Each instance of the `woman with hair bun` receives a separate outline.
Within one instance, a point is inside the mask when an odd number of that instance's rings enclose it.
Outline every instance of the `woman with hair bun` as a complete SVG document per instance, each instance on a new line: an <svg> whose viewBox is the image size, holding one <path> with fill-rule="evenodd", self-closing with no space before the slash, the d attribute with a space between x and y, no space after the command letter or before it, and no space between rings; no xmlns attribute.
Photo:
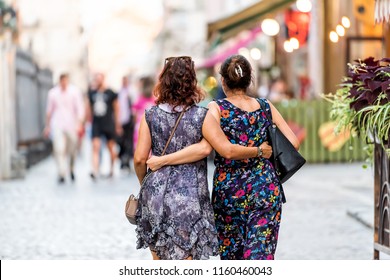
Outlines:
<svg viewBox="0 0 390 280"><path fill-rule="evenodd" d="M267 113L271 113L273 121L297 149L299 145L296 137L275 107L267 100L250 97L247 93L252 80L252 68L249 62L244 56L238 55L229 56L222 64L220 71L222 86L227 98L210 102L202 130L204 137L216 151L214 163L216 167L213 178L213 188L212 201L216 226L218 233L220 256L222 260L241 260L245 259L260 260L273 259L277 245L279 227L281 218L282 204L281 184L269 159L272 153L272 149L268 144L267 128L270 124L267 118ZM157 169L161 166L173 164L180 158L190 159L193 152L191 146L176 153L161 157L153 157L147 162L152 169ZM258 156L248 155L246 159L230 153L230 147L224 142L227 138L231 144L246 147L256 147ZM267 112L264 112L260 103L262 103Z"/></svg>

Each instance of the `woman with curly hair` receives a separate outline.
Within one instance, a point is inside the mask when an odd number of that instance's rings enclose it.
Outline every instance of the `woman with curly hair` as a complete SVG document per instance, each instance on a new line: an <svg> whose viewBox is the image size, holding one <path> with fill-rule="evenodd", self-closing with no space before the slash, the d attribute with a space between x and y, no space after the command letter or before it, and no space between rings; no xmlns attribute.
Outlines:
<svg viewBox="0 0 390 280"><path fill-rule="evenodd" d="M197 85L194 63L190 57L181 56L167 58L154 91L156 98L156 105L146 111L141 121L138 142L135 152L134 159L135 170L140 182L144 181L139 198L139 206L137 210L137 249L150 248L154 259L204 259L218 255L218 243L207 179L207 156L211 153L212 147L202 136L202 126L208 109L196 105L203 97L203 93ZM151 153L155 156L160 156L166 144L177 119L184 110L183 115L166 151L167 155L197 144L191 153L194 158L190 159L186 158L176 160L175 165L167 165L154 172L147 172L147 161ZM246 147L231 144L224 135L222 130L216 125L217 129L215 133L223 139L219 142L231 156L243 159L257 156L259 150L255 147Z"/></svg>

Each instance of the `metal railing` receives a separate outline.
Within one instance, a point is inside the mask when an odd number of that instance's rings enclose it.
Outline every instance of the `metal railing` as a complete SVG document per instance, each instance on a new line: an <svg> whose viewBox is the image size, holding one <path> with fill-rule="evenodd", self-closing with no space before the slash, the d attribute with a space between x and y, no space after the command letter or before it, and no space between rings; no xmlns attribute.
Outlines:
<svg viewBox="0 0 390 280"><path fill-rule="evenodd" d="M380 252L382 252L390 255L390 159L380 144L375 144L375 167L374 190L374 204L375 208L374 213L374 259L380 259Z"/></svg>
<svg viewBox="0 0 390 280"><path fill-rule="evenodd" d="M47 94L50 88L53 86L52 75L51 71L46 69L40 69L33 59L29 54L19 50L16 52L15 63L15 69L16 73L15 78L16 128L18 150L26 156L28 167L49 155L51 151L51 143L43 138L43 131L45 124L45 118Z"/></svg>

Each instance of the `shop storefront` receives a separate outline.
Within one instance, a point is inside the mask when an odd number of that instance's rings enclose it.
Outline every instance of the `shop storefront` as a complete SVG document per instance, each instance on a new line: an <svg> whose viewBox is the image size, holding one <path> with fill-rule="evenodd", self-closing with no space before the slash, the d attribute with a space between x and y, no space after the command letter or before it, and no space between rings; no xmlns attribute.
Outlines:
<svg viewBox="0 0 390 280"><path fill-rule="evenodd" d="M290 97L304 100L316 98L322 93L332 92L336 89L347 69L347 63L357 59L371 56L378 58L385 56L385 45L383 40L389 32L379 22L375 22L375 0L330 0L326 1L314 0L263 0L245 9L227 17L208 24L208 41L209 47L206 61L200 66L209 69L231 54L239 52L247 55L256 68L257 72L256 86L261 87L280 76L284 80ZM382 13L378 14L381 8L377 8L377 17L384 17ZM388 3L387 0L378 0L379 3ZM256 36L247 35L256 33Z"/></svg>
<svg viewBox="0 0 390 280"><path fill-rule="evenodd" d="M325 1L315 0L263 0L242 11L208 24L208 35L209 49L206 60L199 66L204 73L205 80L213 82L208 84L208 89L218 85L217 65L232 53L243 53L251 62L256 71L253 95L270 98L289 122L301 140L301 150L309 162L340 162L354 160L358 161L364 158L361 144L357 138L350 142L350 135L333 135L334 126L329 119L329 105L320 98L321 93L335 92L347 70L347 63L371 56L379 59L389 53L384 41L388 36L387 27L375 22L375 0L329 0ZM282 93L275 99L271 87L273 81L283 81L277 88Z"/></svg>
<svg viewBox="0 0 390 280"><path fill-rule="evenodd" d="M238 53L245 55L251 62L255 69L254 95L268 97L276 101L283 99L311 99L315 91L322 90L322 74L317 72L309 78L310 66L309 56L321 57L321 47L308 47L319 43L315 36L310 37L311 25L317 26L318 17L312 18L313 4L308 0L298 1L298 6L296 0L263 0L244 10L230 16L208 24L208 32L209 48L208 59L200 66L209 69L231 54ZM275 81L277 92L272 92L272 86ZM318 32L316 26L313 32ZM311 48L314 52L308 53Z"/></svg>

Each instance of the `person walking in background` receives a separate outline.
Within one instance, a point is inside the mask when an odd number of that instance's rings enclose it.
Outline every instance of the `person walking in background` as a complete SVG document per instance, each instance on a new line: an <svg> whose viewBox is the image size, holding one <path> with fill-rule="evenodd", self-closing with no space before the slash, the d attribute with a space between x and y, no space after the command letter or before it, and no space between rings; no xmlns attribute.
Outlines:
<svg viewBox="0 0 390 280"><path fill-rule="evenodd" d="M281 101L290 99L290 97L288 94L287 87L286 83L283 78L279 77L277 78L271 82L271 84L267 98L269 100L274 103L281 102Z"/></svg>
<svg viewBox="0 0 390 280"><path fill-rule="evenodd" d="M105 82L105 76L101 73L97 73L94 78L94 82L96 83L96 88L91 90L89 93L88 104L89 102L88 113L92 122L92 171L90 175L92 179L96 179L100 173L99 169L100 161L101 139L103 136L106 140L106 144L110 155L110 171L107 177L112 177L114 173L114 166L116 158L116 152L115 148L117 135L122 135L122 127L119 118L119 106L116 93L106 87Z"/></svg>
<svg viewBox="0 0 390 280"><path fill-rule="evenodd" d="M268 143L267 128L270 124L260 105L262 101L267 111L271 111L273 121L294 146L297 150L299 146L298 140L276 108L267 99L258 99L248 96L247 92L252 80L252 67L246 58L240 55L235 55L226 59L221 66L222 85L227 98L218 100L209 104L209 110L204 122L202 131L205 138L217 151L214 162L216 167L214 172L212 202L215 215L215 222L218 232L220 255L222 260L265 259L274 259L281 217L282 203L281 185L271 161L269 159L271 155ZM146 162L153 171L165 165L189 163L196 158L196 149L200 149L195 144L175 153L160 157L152 157ZM232 143L250 147L258 147L258 157L249 155L243 160L236 160L229 147L222 143L227 139ZM220 129L225 133L218 134Z"/></svg>
<svg viewBox="0 0 390 280"><path fill-rule="evenodd" d="M145 110L150 109L155 103L155 98L153 95L153 88L155 83L153 78L149 76L144 76L139 79L140 94L136 102L132 105L133 114L135 121L134 136L134 148L136 147L138 139L138 133L143 114L144 114Z"/></svg>
<svg viewBox="0 0 390 280"><path fill-rule="evenodd" d="M133 156L133 145L134 123L131 107L132 107L130 96L129 85L129 80L127 76L122 78L122 87L118 93L119 111L120 115L119 119L121 124L123 133L118 137L119 153L118 155L120 160L120 168L130 171L130 160Z"/></svg>
<svg viewBox="0 0 390 280"><path fill-rule="evenodd" d="M65 177L69 174L71 180L74 181L75 179L74 167L77 154L78 142L78 138L83 131L83 125L85 118L85 112L82 94L78 88L69 84L69 79L68 74L61 74L59 80L59 84L50 90L48 94L46 116L46 123L44 131L44 137L51 137L53 144L53 150L58 169L58 183L65 183Z"/></svg>

